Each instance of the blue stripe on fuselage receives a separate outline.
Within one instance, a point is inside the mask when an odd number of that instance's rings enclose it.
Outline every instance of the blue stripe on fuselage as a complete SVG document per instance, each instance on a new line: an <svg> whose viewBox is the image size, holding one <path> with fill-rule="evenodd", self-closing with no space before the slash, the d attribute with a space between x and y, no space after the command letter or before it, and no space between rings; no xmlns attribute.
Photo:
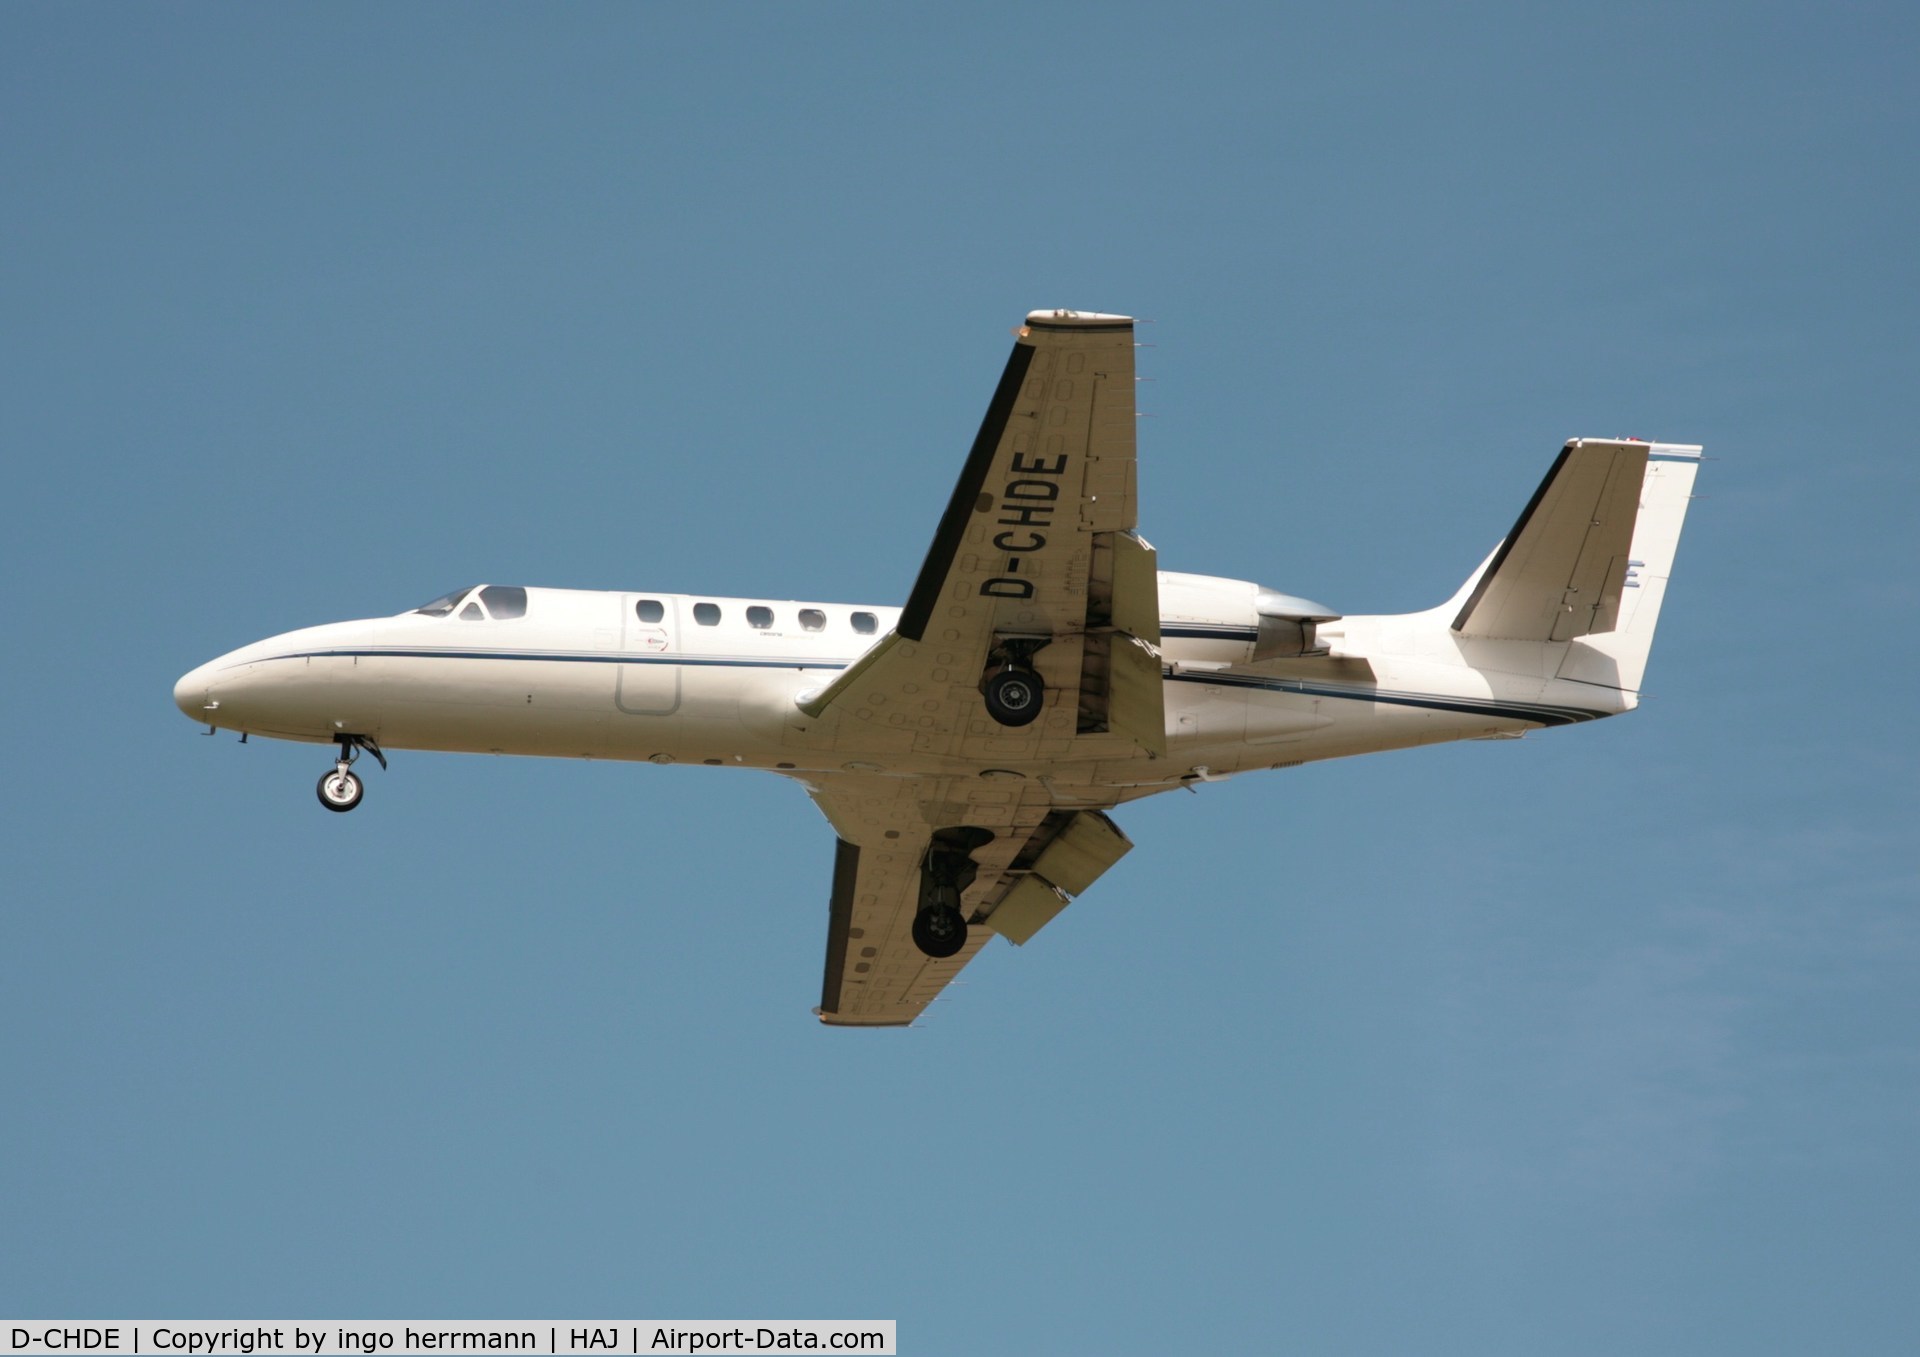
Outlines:
<svg viewBox="0 0 1920 1357"><path fill-rule="evenodd" d="M1206 639L1244 641L1257 640L1258 628L1249 626L1217 625L1163 624L1161 628L1162 638L1189 639Z"/></svg>
<svg viewBox="0 0 1920 1357"><path fill-rule="evenodd" d="M249 663L265 663L282 660L318 658L425 658L565 663L636 664L669 664L687 667L725 667L842 670L850 662L813 659L756 660L659 654L557 652L512 650L480 651L419 648L379 648L375 649L336 649L288 653Z"/></svg>
<svg viewBox="0 0 1920 1357"><path fill-rule="evenodd" d="M1168 680L1227 687L1236 687L1342 700L1369 702L1515 719L1549 726L1584 722L1613 714L1607 711L1493 699L1469 699L1442 695L1328 684L1302 680L1213 672L1167 674Z"/></svg>
<svg viewBox="0 0 1920 1357"><path fill-rule="evenodd" d="M1165 680L1447 711L1520 720L1549 726L1576 723L1612 715L1608 711L1491 699L1473 699L1320 683L1305 680L1219 672L1197 673L1166 673ZM812 659L757 660L660 654L594 653L505 650L489 651L412 648L297 651L256 662L314 658L398 658L514 661L521 662L672 665L687 667L844 670L849 662Z"/></svg>

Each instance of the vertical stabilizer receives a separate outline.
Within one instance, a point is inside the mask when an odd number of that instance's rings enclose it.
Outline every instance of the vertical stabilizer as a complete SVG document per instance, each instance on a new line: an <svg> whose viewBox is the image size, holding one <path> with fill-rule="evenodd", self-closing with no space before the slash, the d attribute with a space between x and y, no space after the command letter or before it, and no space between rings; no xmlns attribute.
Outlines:
<svg viewBox="0 0 1920 1357"><path fill-rule="evenodd" d="M1610 630L1592 632L1571 642L1558 677L1637 692L1641 685L1701 456L1700 446L1655 444L1650 447L1617 615Z"/></svg>
<svg viewBox="0 0 1920 1357"><path fill-rule="evenodd" d="M1455 617L1451 628L1463 637L1560 643L1616 627L1623 597L1637 515L1652 445L1641 441L1579 439L1568 442Z"/></svg>

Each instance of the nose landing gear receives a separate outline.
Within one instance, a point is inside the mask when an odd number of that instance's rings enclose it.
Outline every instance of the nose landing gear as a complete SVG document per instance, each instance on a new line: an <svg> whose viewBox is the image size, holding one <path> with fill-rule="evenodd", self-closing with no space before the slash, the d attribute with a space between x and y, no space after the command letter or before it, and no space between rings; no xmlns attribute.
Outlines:
<svg viewBox="0 0 1920 1357"><path fill-rule="evenodd" d="M320 778L316 789L319 802L330 811L344 813L356 808L364 795L364 786L359 776L351 769L362 750L372 753L383 769L387 766L386 758L375 740L369 736L343 734L336 737L339 753L335 767Z"/></svg>

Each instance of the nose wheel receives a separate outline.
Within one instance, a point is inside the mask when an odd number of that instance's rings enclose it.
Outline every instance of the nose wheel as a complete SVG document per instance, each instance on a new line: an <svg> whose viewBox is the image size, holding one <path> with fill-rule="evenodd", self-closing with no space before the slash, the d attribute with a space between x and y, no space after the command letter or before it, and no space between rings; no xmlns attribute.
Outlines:
<svg viewBox="0 0 1920 1357"><path fill-rule="evenodd" d="M318 783L317 792L321 804L329 810L342 813L353 810L360 802L364 792L362 780L351 770L342 765L322 775Z"/></svg>
<svg viewBox="0 0 1920 1357"><path fill-rule="evenodd" d="M371 752L382 767L386 767L386 760L377 743L369 736L343 735L336 738L339 751L338 759L333 769L321 776L316 789L319 801L328 810L339 813L351 811L361 803L365 787L360 777L351 768L363 750Z"/></svg>

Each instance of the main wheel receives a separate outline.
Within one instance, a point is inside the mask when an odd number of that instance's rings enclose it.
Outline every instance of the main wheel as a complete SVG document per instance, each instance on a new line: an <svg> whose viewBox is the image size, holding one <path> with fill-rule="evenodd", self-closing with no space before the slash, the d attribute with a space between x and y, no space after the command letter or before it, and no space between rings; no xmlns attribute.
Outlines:
<svg viewBox="0 0 1920 1357"><path fill-rule="evenodd" d="M321 804L331 811L344 813L353 809L361 802L364 789L361 780L354 772L336 769L323 774L317 786L317 794Z"/></svg>
<svg viewBox="0 0 1920 1357"><path fill-rule="evenodd" d="M958 910L950 906L937 906L917 913L911 931L914 942L924 954L936 959L952 957L960 951L967 941L968 929L965 919Z"/></svg>
<svg viewBox="0 0 1920 1357"><path fill-rule="evenodd" d="M1004 726L1019 727L1029 724L1039 716L1044 704L1044 685L1039 675L1031 669L1010 665L995 673L987 680L984 690L985 706L995 721Z"/></svg>

